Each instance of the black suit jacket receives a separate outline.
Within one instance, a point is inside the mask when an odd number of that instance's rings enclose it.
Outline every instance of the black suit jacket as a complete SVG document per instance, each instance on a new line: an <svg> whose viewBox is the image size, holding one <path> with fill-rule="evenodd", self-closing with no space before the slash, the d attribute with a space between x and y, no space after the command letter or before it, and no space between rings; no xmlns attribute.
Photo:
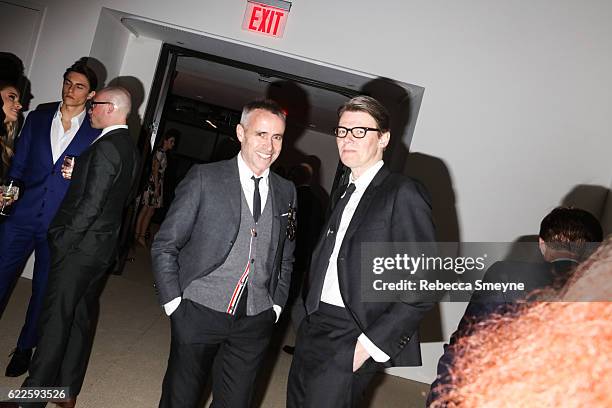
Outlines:
<svg viewBox="0 0 612 408"><path fill-rule="evenodd" d="M53 263L60 261L71 251L80 251L94 256L102 262L110 262L116 254L116 245L125 205L135 185L139 159L139 155L135 145L126 129L117 129L106 134L97 140L76 159L69 189L60 207L49 228L49 237L50 247L54 256Z"/></svg>
<svg viewBox="0 0 612 408"><path fill-rule="evenodd" d="M239 230L241 215L241 200L242 190L239 177L237 158L213 163L193 166L176 190L175 198L162 225L154 240L151 250L153 271L160 299L162 305L177 297L181 297L184 290L194 280L210 273L219 267L226 259L234 243ZM271 243L263 272L270 274L268 284L269 292L274 304L284 307L288 296L291 274L293 266L295 241L287 240L288 211L289 207L296 207L297 201L295 188L292 183L270 171L269 176L269 198L273 214Z"/></svg>
<svg viewBox="0 0 612 408"><path fill-rule="evenodd" d="M375 345L391 357L390 366L412 366L421 364L418 326L425 313L432 307L434 303L374 302L361 302L361 243L370 242L435 242L435 233L431 213L431 206L429 196L426 190L420 183L399 174L391 173L384 165L365 191L351 220L339 250L337 264L340 289L345 305L359 328ZM314 260L309 276L309 296L320 297L326 270L317 269ZM313 260L319 257L323 240L320 241L313 253ZM322 231L327 231L328 225Z"/></svg>

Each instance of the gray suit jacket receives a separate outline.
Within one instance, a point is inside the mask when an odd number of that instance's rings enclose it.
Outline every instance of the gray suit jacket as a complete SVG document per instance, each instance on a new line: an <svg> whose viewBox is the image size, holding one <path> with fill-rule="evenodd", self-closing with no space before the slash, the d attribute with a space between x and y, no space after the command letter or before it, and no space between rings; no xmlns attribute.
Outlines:
<svg viewBox="0 0 612 408"><path fill-rule="evenodd" d="M239 229L241 209L241 186L239 177L237 159L233 159L207 164L194 166L176 189L176 196L160 229L156 236L151 248L153 272L162 305L177 297L182 296L183 291L194 280L210 273L224 263L235 241ZM293 184L270 171L269 176L270 193L269 198L272 208L273 217L272 232L272 241L265 264L265 272L270 274L268 283L269 293L275 304L284 307L287 299L294 259L293 255L295 242L288 239L286 235L288 221L287 213L290 206L295 208L297 204L296 192Z"/></svg>

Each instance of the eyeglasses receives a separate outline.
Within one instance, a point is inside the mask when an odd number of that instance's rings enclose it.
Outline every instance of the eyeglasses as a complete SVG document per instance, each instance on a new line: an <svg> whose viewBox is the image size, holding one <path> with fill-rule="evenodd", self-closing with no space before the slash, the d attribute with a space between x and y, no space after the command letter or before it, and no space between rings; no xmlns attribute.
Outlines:
<svg viewBox="0 0 612 408"><path fill-rule="evenodd" d="M91 101L90 104L92 108L96 106L94 105L98 105L109 104L114 106L115 104L113 102L107 101Z"/></svg>
<svg viewBox="0 0 612 408"><path fill-rule="evenodd" d="M356 138L364 138L368 131L375 131L380 132L381 130L377 128L363 127L357 127L349 128L338 126L333 129L333 132L336 137L341 138L346 137L349 132Z"/></svg>

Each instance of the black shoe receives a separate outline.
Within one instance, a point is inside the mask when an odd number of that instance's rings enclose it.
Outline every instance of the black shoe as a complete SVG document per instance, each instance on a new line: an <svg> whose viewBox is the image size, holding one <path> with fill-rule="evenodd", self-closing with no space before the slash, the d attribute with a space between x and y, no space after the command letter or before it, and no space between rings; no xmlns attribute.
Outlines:
<svg viewBox="0 0 612 408"><path fill-rule="evenodd" d="M286 345L281 349L286 353L292 355L293 355L295 351L295 347L293 346Z"/></svg>
<svg viewBox="0 0 612 408"><path fill-rule="evenodd" d="M16 348L12 353L12 357L6 369L5 376L10 377L16 377L20 376L24 374L28 371L29 366L32 355L32 349L23 349Z"/></svg>

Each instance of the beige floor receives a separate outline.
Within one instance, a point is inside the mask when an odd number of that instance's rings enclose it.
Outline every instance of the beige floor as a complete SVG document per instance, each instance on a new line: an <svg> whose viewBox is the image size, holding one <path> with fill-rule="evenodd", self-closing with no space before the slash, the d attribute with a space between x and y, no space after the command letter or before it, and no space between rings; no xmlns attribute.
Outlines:
<svg viewBox="0 0 612 408"><path fill-rule="evenodd" d="M92 354L86 378L77 406L81 408L142 408L156 407L160 396L162 380L169 351L169 322L158 305L153 288L148 255L145 249L139 248L136 253L136 261L128 264L122 276L111 276L101 300L101 313ZM285 393L286 381L292 357L279 350L284 343L293 342L292 330L285 330L285 334L279 333L270 350L270 356L261 376L257 406L268 408L280 408L285 406ZM29 297L30 281L21 278L16 286L0 324L0 386L19 386L24 378L6 378L3 373L22 324ZM423 407L428 385L382 374L376 380L377 385L364 407L399 408Z"/></svg>

